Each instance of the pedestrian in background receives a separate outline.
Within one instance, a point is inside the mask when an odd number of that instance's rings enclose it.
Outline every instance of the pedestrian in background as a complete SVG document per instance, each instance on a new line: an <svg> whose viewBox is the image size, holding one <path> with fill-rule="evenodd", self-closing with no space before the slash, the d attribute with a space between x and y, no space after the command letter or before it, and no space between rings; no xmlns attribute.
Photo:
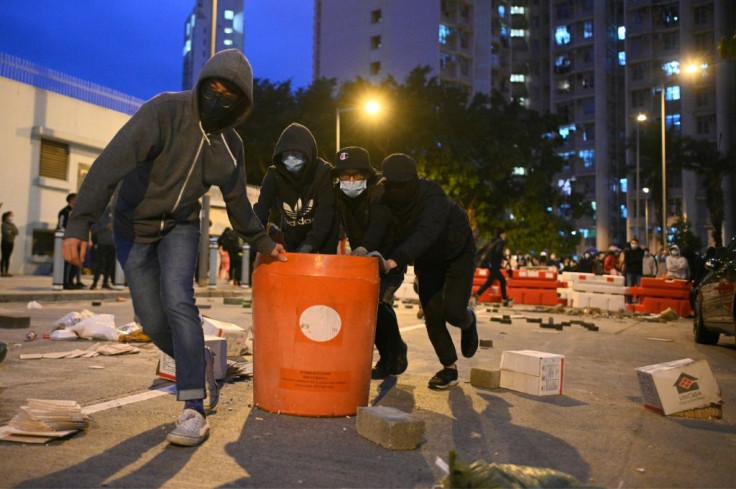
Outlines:
<svg viewBox="0 0 736 489"><path fill-rule="evenodd" d="M167 440L175 445L193 446L202 443L209 436L210 428L205 412L205 396L211 410L217 405L219 388L214 377L214 353L205 346L200 314L194 299L194 279L200 239L200 199L213 185L220 188L232 227L261 252L285 261L284 248L272 241L255 215L246 194L246 175L242 140L234 128L244 121L253 108L253 82L251 66L243 54L234 48L217 53L203 66L194 90L160 94L144 104L114 137L92 165L83 183L66 229L63 245L64 258L80 267L86 252L90 226L99 219L117 186L114 222L116 252L127 278L135 312L145 332L158 348L175 359L177 399L185 404L174 430L167 435Z"/></svg>
<svg viewBox="0 0 736 489"><path fill-rule="evenodd" d="M81 270L82 264L77 266L65 260L64 262L63 287L66 290L71 290L83 288L84 286L81 281ZM66 229L70 215L75 205L77 197L77 193L69 193L66 197L67 205L58 212L57 230L63 231Z"/></svg>
<svg viewBox="0 0 736 489"><path fill-rule="evenodd" d="M113 232L112 207L108 205L99 220L91 226L92 236L92 248L91 248L93 268L93 282L89 289L93 290L96 289L101 275L102 277L102 289L113 289L112 285L115 267L115 250Z"/></svg>
<svg viewBox="0 0 736 489"><path fill-rule="evenodd" d="M502 297L503 305L507 307L510 303L507 293L506 284L506 279L503 272L504 268L504 254L506 243L506 232L502 229L497 233L496 237L487 247L482 257L480 266L488 269L489 274L486 280L472 296L476 301L495 281L499 282Z"/></svg>
<svg viewBox="0 0 736 489"><path fill-rule="evenodd" d="M385 189L380 183L381 177L371 166L369 153L364 148L352 146L341 149L336 155L335 166L333 170L338 214L342 228L346 235L353 255L364 256L370 252L378 251L382 256L389 256L393 247L393 230L391 226L391 215L387 206L380 201ZM371 379L383 379L390 376L402 374L408 368L407 346L401 337L397 317L393 307L394 293L402 284L406 267L395 267L390 272L381 274L375 337L375 344L380 357L371 372Z"/></svg>
<svg viewBox="0 0 736 489"><path fill-rule="evenodd" d="M14 215L12 211L8 211L2 214L1 235L0 273L0 276L7 277L13 276L9 272L9 267L10 259L14 246L14 241L19 232L17 227L14 222Z"/></svg>
<svg viewBox="0 0 736 489"><path fill-rule="evenodd" d="M644 248L644 255L642 259L642 276L655 278L658 274L658 269L656 257L652 256L650 252L649 248Z"/></svg>
<svg viewBox="0 0 736 489"><path fill-rule="evenodd" d="M679 245L674 244L669 247L669 254L666 258L666 278L671 279L690 280L690 271L687 259L681 255Z"/></svg>
<svg viewBox="0 0 736 489"><path fill-rule="evenodd" d="M448 322L461 330L461 349L463 356L469 358L475 355L479 343L475 310L469 306L475 269L475 243L466 212L455 202L449 198L437 183L418 177L416 161L408 155L396 153L388 156L382 163L385 193L382 199L391 212L397 235L396 245L390 253L385 268L389 271L413 263L418 282L418 292L424 315L428 335L443 368L429 380L428 387L435 390L449 389L458 383L457 354L452 338L447 327Z"/></svg>
<svg viewBox="0 0 736 489"><path fill-rule="evenodd" d="M283 130L277 142L273 153L272 164L267 170L262 182L258 202L252 207L264 226L268 224L270 214L274 210L280 217L280 227L284 234L285 249L291 252L333 254L337 253L338 233L338 225L335 213L335 196L331 173L332 166L318 156L317 144L313 135L306 126L293 122Z"/></svg>
<svg viewBox="0 0 736 489"><path fill-rule="evenodd" d="M628 287L640 286L643 269L644 250L639 245L638 238L632 238L623 253L623 271L625 275L625 286ZM632 302L632 295L625 295L625 300L628 304Z"/></svg>

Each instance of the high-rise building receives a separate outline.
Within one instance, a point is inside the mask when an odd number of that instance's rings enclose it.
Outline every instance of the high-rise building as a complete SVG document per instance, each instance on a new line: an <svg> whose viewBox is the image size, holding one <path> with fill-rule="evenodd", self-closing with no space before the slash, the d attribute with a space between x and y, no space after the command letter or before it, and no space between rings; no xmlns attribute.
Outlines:
<svg viewBox="0 0 736 489"><path fill-rule="evenodd" d="M714 141L723 154L736 143L734 132L734 63L716 58L716 42L734 32L736 2L708 0L315 0L314 77L336 77L340 83L360 77L376 83L391 75L401 83L416 66L429 66L441 82L459 84L474 92L488 93L493 89L539 112L559 114L562 121L559 131L565 142L559 152L568 162L554 182L563 192L578 191L591 206L594 215L576 220L575 225L582 237L581 248L592 246L603 249L636 236L644 241L657 235L658 205L636 186L634 143L638 112L646 112L651 125L660 120L660 87L664 82L665 124L683 135ZM708 242L709 219L705 204L707 196L695 174L667 171L668 227L677 215L685 215L704 244ZM723 179L726 196L725 239L736 234L736 202L728 198L735 191L734 176ZM678 73L681 63L697 58L704 69L697 79L686 82ZM646 208L650 233L644 233Z"/></svg>
<svg viewBox="0 0 736 489"><path fill-rule="evenodd" d="M182 88L186 90L193 88L206 61L215 53L224 49L236 48L242 51L244 44L244 33L243 0L197 0L196 4L185 23L185 34L183 52L183 69ZM214 9L218 14L213 18L212 13ZM214 44L211 35L215 31Z"/></svg>

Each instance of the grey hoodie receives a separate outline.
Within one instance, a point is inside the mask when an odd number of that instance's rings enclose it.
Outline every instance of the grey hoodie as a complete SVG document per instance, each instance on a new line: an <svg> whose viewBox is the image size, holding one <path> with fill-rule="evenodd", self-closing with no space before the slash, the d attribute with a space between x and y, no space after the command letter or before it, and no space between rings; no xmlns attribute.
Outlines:
<svg viewBox="0 0 736 489"><path fill-rule="evenodd" d="M253 83L251 66L243 54L234 48L218 52L204 66L194 90L159 94L148 102L125 124L95 161L82 185L64 236L86 240L91 225L97 221L118 185L114 222L114 232L126 239L141 243L154 243L178 222L196 221L200 211L199 199L214 184L221 189L233 228L263 253L270 253L276 244L265 234L263 226L254 213L246 195L246 179L242 140L233 128L245 119L253 106ZM206 134L200 123L197 92L204 79L214 77L226 79L238 86L247 98L220 132Z"/></svg>

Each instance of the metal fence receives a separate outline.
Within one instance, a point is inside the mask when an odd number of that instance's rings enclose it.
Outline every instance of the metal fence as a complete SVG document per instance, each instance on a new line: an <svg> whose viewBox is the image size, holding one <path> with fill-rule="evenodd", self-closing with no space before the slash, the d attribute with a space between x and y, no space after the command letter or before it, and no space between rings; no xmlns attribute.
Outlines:
<svg viewBox="0 0 736 489"><path fill-rule="evenodd" d="M106 108L131 115L137 111L144 101L100 85L77 78L54 70L39 66L31 62L0 52L0 76L33 86L37 88L53 92Z"/></svg>

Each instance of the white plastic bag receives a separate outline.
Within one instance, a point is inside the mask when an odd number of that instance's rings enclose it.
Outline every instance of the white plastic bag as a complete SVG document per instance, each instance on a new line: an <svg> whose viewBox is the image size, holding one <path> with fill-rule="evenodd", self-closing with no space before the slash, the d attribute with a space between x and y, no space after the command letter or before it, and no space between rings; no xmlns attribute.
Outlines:
<svg viewBox="0 0 736 489"><path fill-rule="evenodd" d="M101 339L111 341L118 341L119 337L122 334L115 328L114 315L110 314L99 314L92 317L86 318L81 321L77 324L68 329L78 334L80 338L91 339Z"/></svg>

